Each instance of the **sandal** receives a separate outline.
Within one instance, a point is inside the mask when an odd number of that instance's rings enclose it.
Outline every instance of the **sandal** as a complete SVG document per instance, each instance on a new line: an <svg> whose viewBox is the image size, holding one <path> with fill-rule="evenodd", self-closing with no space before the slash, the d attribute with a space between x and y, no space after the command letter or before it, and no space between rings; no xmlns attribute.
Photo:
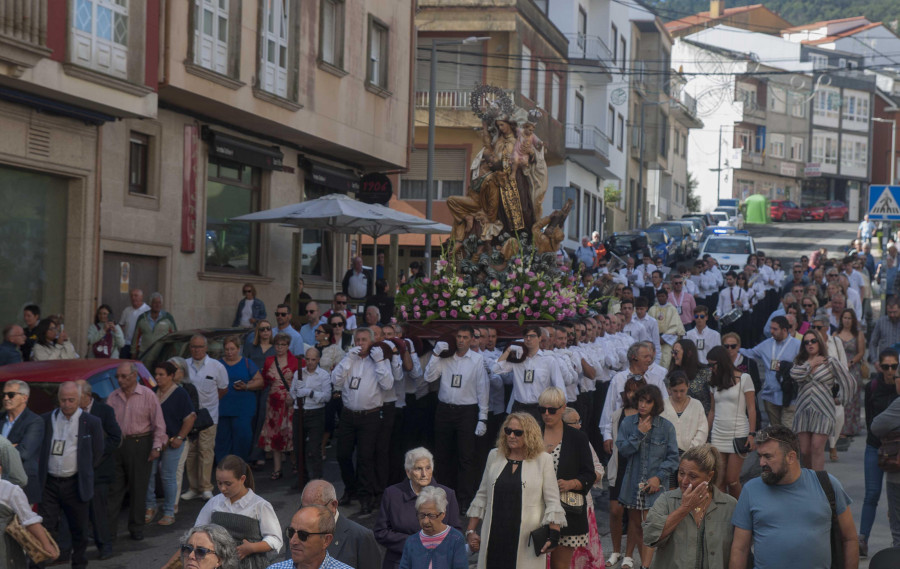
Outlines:
<svg viewBox="0 0 900 569"><path fill-rule="evenodd" d="M606 567L612 567L618 564L622 558L622 554L618 552L613 552L610 556L606 563Z"/></svg>
<svg viewBox="0 0 900 569"><path fill-rule="evenodd" d="M839 460L837 450L836 448L832 447L830 450L830 460L833 462L838 462Z"/></svg>
<svg viewBox="0 0 900 569"><path fill-rule="evenodd" d="M148 524L155 518L157 512L156 509L149 508L145 510L145 523Z"/></svg>
<svg viewBox="0 0 900 569"><path fill-rule="evenodd" d="M279 470L273 472L270 479L274 481L277 480L281 479L283 475L281 470Z"/></svg>
<svg viewBox="0 0 900 569"><path fill-rule="evenodd" d="M167 526L171 525L175 523L175 519L174 516L172 516L164 515L157 523L158 525L163 526Z"/></svg>
<svg viewBox="0 0 900 569"><path fill-rule="evenodd" d="M630 557L625 557L623 558L622 565L622 569L633 569L634 567L634 560Z"/></svg>

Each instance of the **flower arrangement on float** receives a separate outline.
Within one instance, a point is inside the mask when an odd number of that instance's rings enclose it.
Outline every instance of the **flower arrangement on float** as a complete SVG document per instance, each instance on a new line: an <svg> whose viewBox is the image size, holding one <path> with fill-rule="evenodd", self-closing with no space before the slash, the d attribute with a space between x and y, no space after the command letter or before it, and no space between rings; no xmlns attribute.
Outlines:
<svg viewBox="0 0 900 569"><path fill-rule="evenodd" d="M472 270L466 262L456 263L455 256L445 253L435 263L434 272L431 278L424 278L402 286L395 299L399 317L405 321L421 321L424 325L436 320L516 321L520 325L527 320L543 320L554 321L587 314L588 302L576 285L574 276L555 270L534 270L547 267L544 263L532 263L533 255L514 255L508 261L493 265L484 262L478 263L478 270Z"/></svg>

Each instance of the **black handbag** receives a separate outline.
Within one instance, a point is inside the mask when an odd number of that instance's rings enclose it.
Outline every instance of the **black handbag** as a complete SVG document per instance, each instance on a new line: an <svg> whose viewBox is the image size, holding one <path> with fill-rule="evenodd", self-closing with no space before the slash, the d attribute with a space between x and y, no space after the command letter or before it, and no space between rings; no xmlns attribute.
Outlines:
<svg viewBox="0 0 900 569"><path fill-rule="evenodd" d="M733 446L735 453L739 455L743 458L750 452L750 447L748 437L735 437L733 440Z"/></svg>
<svg viewBox="0 0 900 569"><path fill-rule="evenodd" d="M550 531L549 525L544 525L531 532L529 536L529 543L533 546L535 555L540 557L541 551L546 543L549 539Z"/></svg>

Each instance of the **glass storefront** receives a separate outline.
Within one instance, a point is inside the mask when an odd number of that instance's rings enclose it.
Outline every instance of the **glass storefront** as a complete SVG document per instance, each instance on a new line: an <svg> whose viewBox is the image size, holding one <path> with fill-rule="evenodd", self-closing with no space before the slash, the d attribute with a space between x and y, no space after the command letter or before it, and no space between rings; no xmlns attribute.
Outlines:
<svg viewBox="0 0 900 569"><path fill-rule="evenodd" d="M231 222L232 218L259 210L260 198L260 169L212 158L209 162L206 189L205 270L250 273L258 273L259 251L259 223Z"/></svg>
<svg viewBox="0 0 900 569"><path fill-rule="evenodd" d="M66 247L68 187L69 183L67 179L29 171L0 166L0 203L4 204L0 213L0 295L4 300L0 305L0 323L22 322L22 308L30 303L39 304L43 316L62 313L64 308L66 277Z"/></svg>

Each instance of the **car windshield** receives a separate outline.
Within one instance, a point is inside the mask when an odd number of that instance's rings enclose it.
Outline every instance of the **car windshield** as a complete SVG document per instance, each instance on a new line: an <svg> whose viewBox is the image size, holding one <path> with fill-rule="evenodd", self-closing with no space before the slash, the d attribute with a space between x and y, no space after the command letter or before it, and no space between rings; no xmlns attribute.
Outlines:
<svg viewBox="0 0 900 569"><path fill-rule="evenodd" d="M807 207L816 208L823 208L827 206L828 204L824 202L816 202Z"/></svg>
<svg viewBox="0 0 900 569"><path fill-rule="evenodd" d="M705 253L745 254L751 254L750 241L746 239L719 238L709 239L704 250Z"/></svg>
<svg viewBox="0 0 900 569"><path fill-rule="evenodd" d="M157 363L166 361L172 357L178 356L186 359L190 358L189 347L190 335L179 334L173 335L168 335L153 343L147 351L140 356L140 360L149 368ZM236 332L227 331L219 334L207 334L207 354L214 359L221 359L224 354L223 342L227 337L240 334Z"/></svg>
<svg viewBox="0 0 900 569"><path fill-rule="evenodd" d="M654 245L665 244L665 240L664 235L662 231L656 231L648 230L647 233L649 237L650 242Z"/></svg>

